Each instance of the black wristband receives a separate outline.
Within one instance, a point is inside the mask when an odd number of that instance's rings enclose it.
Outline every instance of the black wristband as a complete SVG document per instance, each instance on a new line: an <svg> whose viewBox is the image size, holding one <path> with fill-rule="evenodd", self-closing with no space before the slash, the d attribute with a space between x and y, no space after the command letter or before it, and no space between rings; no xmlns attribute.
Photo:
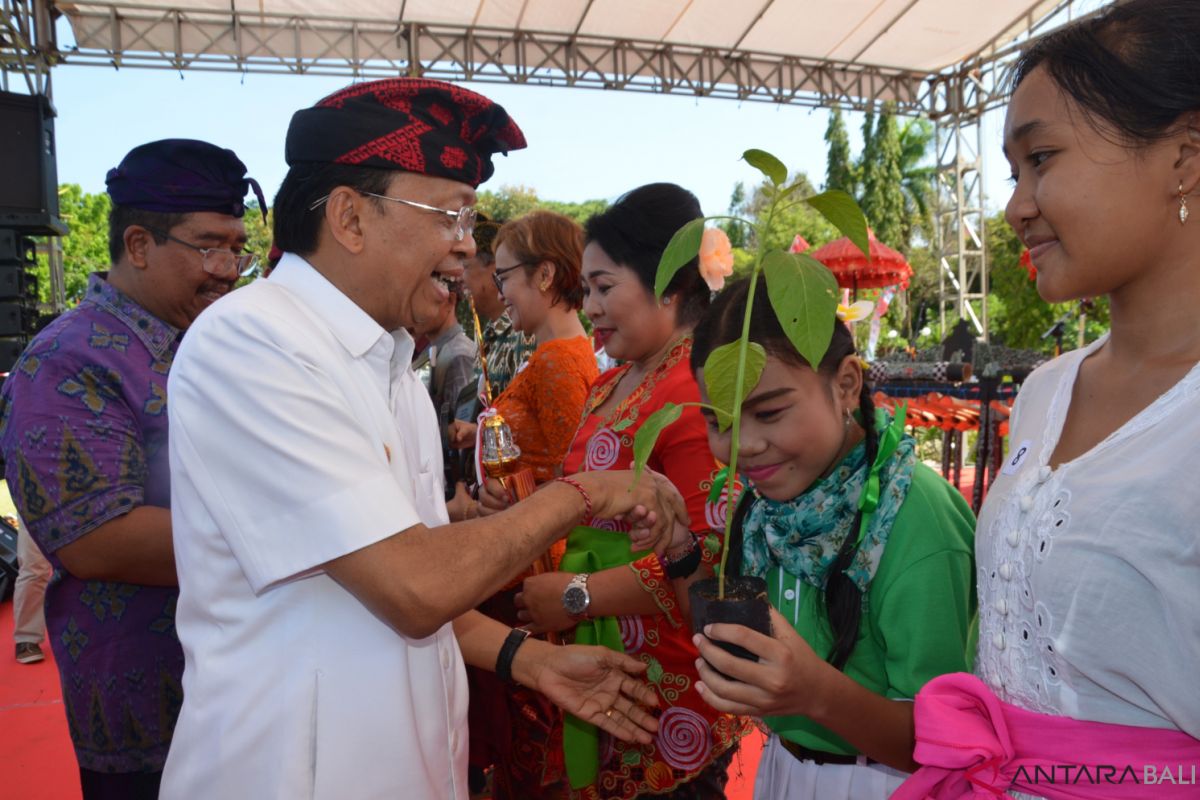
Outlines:
<svg viewBox="0 0 1200 800"><path fill-rule="evenodd" d="M530 631L523 628L514 628L507 636L498 654L495 669L496 676L503 682L507 684L513 683L512 671L512 662L518 649L530 635Z"/></svg>
<svg viewBox="0 0 1200 800"><path fill-rule="evenodd" d="M701 562L701 550L698 539L693 538L693 544L686 554L675 560L669 560L663 557L658 558L668 579L680 579L689 577L697 570Z"/></svg>

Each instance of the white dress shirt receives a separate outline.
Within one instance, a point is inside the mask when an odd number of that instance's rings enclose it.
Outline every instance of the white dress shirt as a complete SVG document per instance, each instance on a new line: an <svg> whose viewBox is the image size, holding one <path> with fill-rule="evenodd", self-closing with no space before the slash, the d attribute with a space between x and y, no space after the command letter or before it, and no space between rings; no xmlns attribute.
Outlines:
<svg viewBox="0 0 1200 800"><path fill-rule="evenodd" d="M296 798L466 798L467 692L463 663L450 624L423 640L408 639L376 617L321 569L321 565L419 524L446 524L439 436L429 396L410 368L413 342L406 332L388 333L301 258L288 253L271 276L226 296L197 319L182 344L169 377L173 536L181 588L176 623L185 652L184 703L164 773L161 797L181 799Z"/></svg>
<svg viewBox="0 0 1200 800"><path fill-rule="evenodd" d="M1200 534L1200 507L1195 450L1200 438L1200 366L1193 368L1179 383L1092 449L1055 469L1048 466L1064 425L1080 363L1103 344L1104 338L1083 350L1071 352L1038 369L1022 387L1013 414L1008 458L979 515L976 543L979 593L979 645L976 672L1001 699L1030 710L1084 720L1180 730L1200 738Z"/></svg>

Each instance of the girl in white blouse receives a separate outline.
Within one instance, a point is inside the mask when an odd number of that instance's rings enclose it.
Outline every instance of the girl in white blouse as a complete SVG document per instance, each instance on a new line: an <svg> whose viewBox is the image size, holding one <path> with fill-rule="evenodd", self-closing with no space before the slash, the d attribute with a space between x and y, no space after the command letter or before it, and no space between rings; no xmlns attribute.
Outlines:
<svg viewBox="0 0 1200 800"><path fill-rule="evenodd" d="M1200 791L1200 609L1200 487L1195 453L1200 437L1200 153L1200 6L1195 0L1133 0L1039 41L1021 58L1005 127L1005 155L1012 168L1014 187L1005 215L1031 253L1042 298L1055 303L1108 295L1112 331L1091 346L1056 359L1029 376L1014 407L1009 459L981 511L976 536L979 596L978 682L934 680L917 704L917 761L927 765L895 797L925 797L913 788L942 770L940 787L974 785L1044 797L1131 796L1184 797ZM1012 708L1071 720L1072 744L1030 741L983 746L977 761L960 759L939 744L952 731L965 743L954 715L964 694L1017 727L1026 717ZM1117 777L1060 770L1054 783L1045 767L1092 764L1106 752L1125 780L1159 784L1146 795L1109 794ZM1174 780L1162 784L1164 767L1171 769ZM1120 741L1119 759L1107 745Z"/></svg>

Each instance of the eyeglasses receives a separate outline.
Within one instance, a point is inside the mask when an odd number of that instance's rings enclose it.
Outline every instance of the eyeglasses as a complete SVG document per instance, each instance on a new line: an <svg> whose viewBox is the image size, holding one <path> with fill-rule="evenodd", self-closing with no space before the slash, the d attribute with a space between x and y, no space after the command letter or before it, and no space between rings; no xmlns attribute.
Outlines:
<svg viewBox="0 0 1200 800"><path fill-rule="evenodd" d="M230 249L220 248L204 248L173 236L166 232L152 228L146 228L155 235L197 251L202 255L202 266L205 272L218 278L239 277L248 277L258 267L259 255L250 252L236 253Z"/></svg>
<svg viewBox="0 0 1200 800"><path fill-rule="evenodd" d="M427 211L444 215L454 220L453 237L455 241L461 241L473 233L478 211L472 206L464 206L457 210L449 210L406 199L391 197L371 192L355 190L362 195L390 201ZM309 207L309 211L313 211L328 201L330 195L325 195L317 200Z"/></svg>
<svg viewBox="0 0 1200 800"><path fill-rule="evenodd" d="M493 281L498 291L503 295L504 289L504 284L506 279L501 277L504 274L525 266L529 266L532 262L521 262L503 269L497 269L492 275Z"/></svg>

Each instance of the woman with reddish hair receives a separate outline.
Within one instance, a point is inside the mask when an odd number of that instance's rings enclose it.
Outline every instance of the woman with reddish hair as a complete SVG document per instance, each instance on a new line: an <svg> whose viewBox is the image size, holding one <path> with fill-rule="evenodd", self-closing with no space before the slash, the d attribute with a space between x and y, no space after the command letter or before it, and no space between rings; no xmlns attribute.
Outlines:
<svg viewBox="0 0 1200 800"><path fill-rule="evenodd" d="M749 721L710 708L697 691L696 649L671 581L717 558L724 533L724 502L708 500L718 466L708 448L706 423L696 407L690 405L658 440L647 463L677 486L688 505L692 535L682 553L668 553L666 564L652 553L631 554L620 521L593 517L571 532L559 571L527 577L516 603L535 631L557 631L580 642L600 643L643 660L661 701L660 728L653 744L628 746L560 714L545 751L521 747L542 770L534 778L570 784L555 790L576 800L629 800L646 795L681 800L717 800L723 798L729 763ZM634 189L587 223L583 267L587 295L584 308L608 354L624 362L596 380L562 468L565 475L629 468L633 460L633 438L646 419L667 403L698 403L699 390L689 365L693 329L709 303L711 293L731 265L716 266L699 257L678 271L659 302L653 290L657 265L671 237L683 225L704 215L694 194L677 185L659 182ZM480 504L498 501L490 480ZM526 787L526 797L539 797L540 784Z"/></svg>
<svg viewBox="0 0 1200 800"><path fill-rule="evenodd" d="M539 484L557 476L578 424L591 384L598 374L594 351L578 316L584 293L581 269L584 233L578 224L563 215L547 211L535 211L505 224L495 237L495 280L515 330L536 338L537 348L493 405L508 423L521 453L517 468L529 468ZM494 799L555 797L551 789L541 794L540 759L529 757L546 738L555 715L549 700L526 688L501 684L492 673L472 671L470 726L472 765L482 767L493 765L493 795ZM508 624L519 625L513 598L527 574L521 575L480 607L481 611ZM555 565L566 544L560 541L550 552Z"/></svg>

